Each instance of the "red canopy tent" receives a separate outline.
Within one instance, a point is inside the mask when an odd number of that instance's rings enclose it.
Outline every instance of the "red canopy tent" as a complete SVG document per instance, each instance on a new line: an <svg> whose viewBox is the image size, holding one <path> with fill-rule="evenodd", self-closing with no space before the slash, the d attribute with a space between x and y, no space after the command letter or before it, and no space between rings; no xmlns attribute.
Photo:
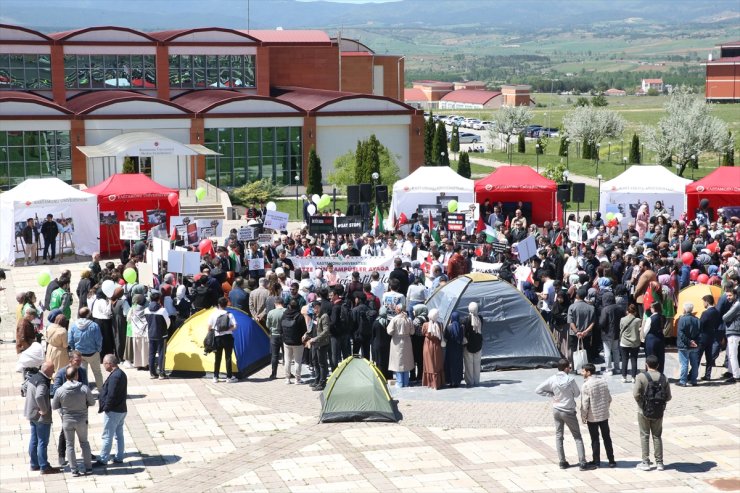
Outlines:
<svg viewBox="0 0 740 493"><path fill-rule="evenodd" d="M703 178L691 183L686 186L686 210L689 220L694 219L701 200L707 198L710 203L710 207L716 211L720 208L728 206L740 206L740 167L721 166L711 173Z"/></svg>
<svg viewBox="0 0 740 493"><path fill-rule="evenodd" d="M179 215L179 201L174 207L168 202L168 195L178 191L165 187L155 182L143 174L114 174L101 183L84 191L97 195L100 215L100 244L101 252L113 253L121 250L118 222L138 220L141 224L141 231L147 231L153 227L158 225L165 214L165 234L167 234L167 223L170 217Z"/></svg>
<svg viewBox="0 0 740 493"><path fill-rule="evenodd" d="M490 175L475 182L476 201L482 205L487 198L494 204L499 201L505 203L527 202L531 203L531 221L540 226L546 221L553 221L562 217L562 206L557 201L557 183L544 177L528 166L503 166L493 171Z"/></svg>

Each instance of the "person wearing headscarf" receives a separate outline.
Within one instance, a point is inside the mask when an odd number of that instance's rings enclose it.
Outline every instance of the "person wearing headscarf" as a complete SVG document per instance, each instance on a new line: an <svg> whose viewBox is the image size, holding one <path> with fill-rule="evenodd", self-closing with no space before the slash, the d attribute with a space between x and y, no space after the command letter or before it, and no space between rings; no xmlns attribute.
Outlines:
<svg viewBox="0 0 740 493"><path fill-rule="evenodd" d="M130 306L124 294L124 289L121 287L116 287L111 298L112 322L113 333L114 339L115 353L119 361L126 361L124 357L127 333L127 317Z"/></svg>
<svg viewBox="0 0 740 493"><path fill-rule="evenodd" d="M421 385L437 390L443 387L445 383L444 372L444 356L442 345L444 338L443 330L438 318L439 316L437 309L431 309L428 315L428 321L424 323L422 327L423 341L423 357L424 361L423 366L424 371Z"/></svg>
<svg viewBox="0 0 740 493"><path fill-rule="evenodd" d="M410 370L414 369L414 363L411 339L411 335L414 331L413 323L409 318L404 306L400 304L396 306L396 314L389 323L386 330L391 337L389 356L388 369L395 373L396 386L399 388L407 387L409 383Z"/></svg>
<svg viewBox="0 0 740 493"><path fill-rule="evenodd" d="M48 327L46 333L47 346L46 351L46 359L50 361L54 364L55 373L67 365L69 358L67 353L68 343L68 332L69 322L65 315L60 310L52 322Z"/></svg>
<svg viewBox="0 0 740 493"><path fill-rule="evenodd" d="M450 320L447 327L444 332L444 336L446 344L445 361L444 366L446 382L453 388L459 387L463 377L463 344L464 332L459 320L459 313L454 310L450 316Z"/></svg>
<svg viewBox="0 0 740 493"><path fill-rule="evenodd" d="M414 332L411 338L412 344L412 348L416 369L411 371L411 382L421 383L423 378L424 359L423 352L424 343L423 326L428 320L428 309L426 305L422 303L414 305L413 310L413 320Z"/></svg>
<svg viewBox="0 0 740 493"><path fill-rule="evenodd" d="M131 331L133 340L132 361L133 366L140 369L148 366L149 354L148 327L148 323L145 314L145 297L141 293L133 296L133 307L129 310L127 318L131 326Z"/></svg>
<svg viewBox="0 0 740 493"><path fill-rule="evenodd" d="M176 290L176 296L174 302L174 306L177 311L176 319L176 323L178 327L180 326L190 317L192 309L192 304L187 295L187 289L184 284L179 284Z"/></svg>
<svg viewBox="0 0 740 493"><path fill-rule="evenodd" d="M373 325L373 331L372 348L373 360L386 379L390 379L390 374L388 369L389 359L390 336L387 333L387 328L389 321L387 311L387 307L381 306L378 316Z"/></svg>
<svg viewBox="0 0 740 493"><path fill-rule="evenodd" d="M462 322L464 333L464 348L463 352L464 366L464 377L467 387L477 386L480 382L482 339L482 321L479 312L479 305L475 302L471 302L468 306L469 315L464 318Z"/></svg>
<svg viewBox="0 0 740 493"><path fill-rule="evenodd" d="M649 226L649 222L650 216L647 203L645 201L639 208L636 216L636 220L635 227L638 233L639 238L643 239L646 233Z"/></svg>

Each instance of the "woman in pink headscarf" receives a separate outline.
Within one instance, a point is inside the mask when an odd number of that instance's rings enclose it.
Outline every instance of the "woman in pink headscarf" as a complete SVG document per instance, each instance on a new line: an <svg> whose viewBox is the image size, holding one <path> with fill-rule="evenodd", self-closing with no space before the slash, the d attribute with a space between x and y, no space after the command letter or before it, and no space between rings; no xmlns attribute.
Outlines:
<svg viewBox="0 0 740 493"><path fill-rule="evenodd" d="M638 233L640 239L643 239L647 231L649 224L649 219L650 217L647 203L643 202L638 211L636 217L636 229Z"/></svg>

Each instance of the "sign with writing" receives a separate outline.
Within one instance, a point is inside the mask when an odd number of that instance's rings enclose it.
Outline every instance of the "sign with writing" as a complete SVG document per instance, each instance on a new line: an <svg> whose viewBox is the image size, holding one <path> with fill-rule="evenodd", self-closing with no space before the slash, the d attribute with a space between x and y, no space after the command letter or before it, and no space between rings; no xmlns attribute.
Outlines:
<svg viewBox="0 0 740 493"><path fill-rule="evenodd" d="M417 206L417 213L422 216L422 221L428 221L429 215L431 213L435 221L439 221L443 210L441 206L437 204L421 204Z"/></svg>
<svg viewBox="0 0 740 493"><path fill-rule="evenodd" d="M448 231L456 232L457 231L464 231L466 222L466 215L461 213L448 213L447 216L447 227Z"/></svg>
<svg viewBox="0 0 740 493"><path fill-rule="evenodd" d="M315 235L325 233L332 233L334 230L334 216L310 216L308 221L309 231L310 235Z"/></svg>
<svg viewBox="0 0 740 493"><path fill-rule="evenodd" d="M258 243L261 245L269 245L272 241L272 235L270 234L259 234L258 237Z"/></svg>
<svg viewBox="0 0 740 493"><path fill-rule="evenodd" d="M140 228L141 224L137 221L120 221L119 224L119 236L121 240L139 240L141 233Z"/></svg>
<svg viewBox="0 0 740 493"><path fill-rule="evenodd" d="M386 257L290 257L293 263L295 268L300 268L302 272L311 272L317 269L321 269L326 272L328 263L333 264L333 269L337 276L338 280L341 284L348 285L352 279L352 272L356 271L360 273L360 281L364 283L369 283L372 272L377 271L382 282L387 282L390 273L393 269L395 256L388 256Z"/></svg>
<svg viewBox="0 0 740 493"><path fill-rule="evenodd" d="M569 241L574 242L578 242L578 243L582 242L582 233L581 235L582 228L580 223L573 221L568 221L568 235Z"/></svg>
<svg viewBox="0 0 740 493"><path fill-rule="evenodd" d="M479 218L480 204L473 202L474 203L463 202L459 202L458 207L458 213L464 213L466 216L466 220L478 221Z"/></svg>
<svg viewBox="0 0 740 493"><path fill-rule="evenodd" d="M450 195L441 195L436 198L436 200L437 204L445 210L447 210L449 202L453 200L458 201L458 196Z"/></svg>
<svg viewBox="0 0 740 493"><path fill-rule="evenodd" d="M476 260L472 260L472 271L475 272L489 273L494 274L498 274L501 268L502 263L491 263L483 262Z"/></svg>
<svg viewBox="0 0 740 493"><path fill-rule="evenodd" d="M268 210L265 215L263 224L264 228L268 229L272 229L278 231L287 230L287 226L289 217L289 214L277 211Z"/></svg>
<svg viewBox="0 0 740 493"><path fill-rule="evenodd" d="M244 226L239 228L237 232L237 237L238 241L249 241L255 239L255 228Z"/></svg>
<svg viewBox="0 0 740 493"><path fill-rule="evenodd" d="M507 244L499 242L494 242L490 244L491 246L492 251L498 253L502 253L507 251L511 248Z"/></svg>
<svg viewBox="0 0 740 493"><path fill-rule="evenodd" d="M362 218L359 216L343 216L335 218L336 234L343 234L362 233Z"/></svg>
<svg viewBox="0 0 740 493"><path fill-rule="evenodd" d="M264 270L265 266L264 265L264 258L256 258L252 259L248 259L248 268L250 271L259 270Z"/></svg>

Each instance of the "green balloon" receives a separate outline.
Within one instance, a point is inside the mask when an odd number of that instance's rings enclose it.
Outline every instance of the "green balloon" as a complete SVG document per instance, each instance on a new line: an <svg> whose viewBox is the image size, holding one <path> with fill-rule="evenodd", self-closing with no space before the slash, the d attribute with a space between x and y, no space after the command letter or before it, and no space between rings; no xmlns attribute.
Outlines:
<svg viewBox="0 0 740 493"><path fill-rule="evenodd" d="M202 200L204 199L206 195L206 191L205 188L201 187L200 187L196 189L195 194L195 195L198 200Z"/></svg>
<svg viewBox="0 0 740 493"><path fill-rule="evenodd" d="M51 280L51 276L49 272L42 272L38 274L37 279L38 284L42 287L46 287L49 284Z"/></svg>
<svg viewBox="0 0 740 493"><path fill-rule="evenodd" d="M453 213L457 211L458 207L458 202L455 200L451 200L448 204L448 211L451 213Z"/></svg>
<svg viewBox="0 0 740 493"><path fill-rule="evenodd" d="M125 269L123 273L123 277L126 282L130 284L132 284L136 282L137 278L137 273L135 269L129 267L129 268Z"/></svg>
<svg viewBox="0 0 740 493"><path fill-rule="evenodd" d="M331 197L327 194L325 194L321 196L321 197L318 205L320 210L326 207L330 204L331 200Z"/></svg>

